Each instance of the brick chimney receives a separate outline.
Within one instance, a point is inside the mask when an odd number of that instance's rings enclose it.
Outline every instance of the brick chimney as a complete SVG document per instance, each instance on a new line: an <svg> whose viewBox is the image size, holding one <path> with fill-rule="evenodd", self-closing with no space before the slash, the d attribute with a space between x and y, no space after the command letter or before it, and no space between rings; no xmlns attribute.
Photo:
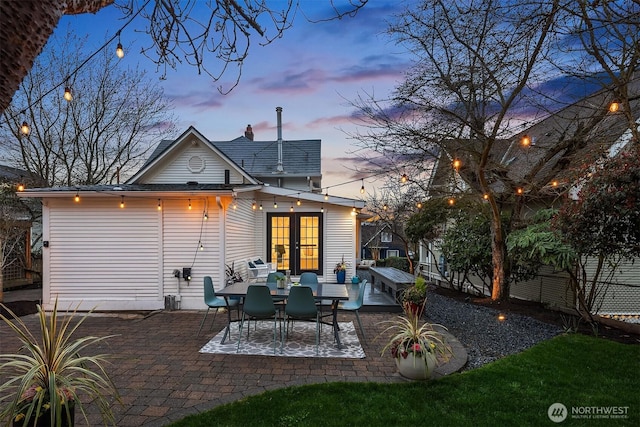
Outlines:
<svg viewBox="0 0 640 427"><path fill-rule="evenodd" d="M252 126L249 124L246 129L244 135L246 138L252 141L254 140L254 134L252 130Z"/></svg>

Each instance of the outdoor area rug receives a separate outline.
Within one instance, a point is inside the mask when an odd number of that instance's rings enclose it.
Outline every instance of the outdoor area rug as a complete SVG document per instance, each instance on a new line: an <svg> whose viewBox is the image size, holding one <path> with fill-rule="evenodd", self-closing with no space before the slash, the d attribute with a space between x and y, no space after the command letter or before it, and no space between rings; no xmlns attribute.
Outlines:
<svg viewBox="0 0 640 427"><path fill-rule="evenodd" d="M352 322L339 322L342 349L338 349L334 341L332 329L329 325L323 325L321 329L318 356L315 352L315 323L297 321L289 325L289 335L285 341L282 353L280 353L280 337L278 332L276 353L273 352L273 321L257 321L257 329L254 329L256 323L252 321L250 334L247 341L247 321L243 329L243 334L239 349L236 354L238 334L238 324L234 323L231 327L232 339L227 339L224 344L219 344L224 334L224 329L210 340L206 345L200 349L200 353L261 355L268 356L301 357L352 358L364 358L365 354L360 344L356 331Z"/></svg>

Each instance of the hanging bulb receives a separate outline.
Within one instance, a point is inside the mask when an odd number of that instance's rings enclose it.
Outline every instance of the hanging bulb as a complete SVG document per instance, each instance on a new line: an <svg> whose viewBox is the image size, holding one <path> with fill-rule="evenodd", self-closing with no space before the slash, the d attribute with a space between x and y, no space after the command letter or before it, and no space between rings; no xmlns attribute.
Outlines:
<svg viewBox="0 0 640 427"><path fill-rule="evenodd" d="M301 200L298 198L296 202L297 207L298 206L301 206Z"/></svg>
<svg viewBox="0 0 640 427"><path fill-rule="evenodd" d="M203 217L204 221L207 221L209 217L208 218L208 214L209 213L205 212Z"/></svg>
<svg viewBox="0 0 640 427"><path fill-rule="evenodd" d="M17 186L17 191L20 192L24 191L25 187L23 183L19 183Z"/></svg>
<svg viewBox="0 0 640 427"><path fill-rule="evenodd" d="M118 42L116 50L116 56L121 59L124 57L124 52L123 47L120 41L120 32L118 32Z"/></svg>
<svg viewBox="0 0 640 427"><path fill-rule="evenodd" d="M525 147L527 147L531 145L531 139L527 134L523 135L520 141L521 145Z"/></svg>
<svg viewBox="0 0 640 427"><path fill-rule="evenodd" d="M80 201L80 197L78 192L77 192L74 198L75 203L76 202L79 202Z"/></svg>
<svg viewBox="0 0 640 427"><path fill-rule="evenodd" d="M66 86L64 92L64 99L69 102L73 99L73 98L70 87Z"/></svg>
<svg viewBox="0 0 640 427"><path fill-rule="evenodd" d="M461 165L461 160L460 160L457 158L455 158L452 163L454 169L457 171L460 169Z"/></svg>
<svg viewBox="0 0 640 427"><path fill-rule="evenodd" d="M329 199L328 188L327 189L327 190L324 196L324 200L328 200Z"/></svg>
<svg viewBox="0 0 640 427"><path fill-rule="evenodd" d="M322 203L320 212L323 213L324 211L324 206Z"/></svg>
<svg viewBox="0 0 640 427"><path fill-rule="evenodd" d="M262 211L263 209L263 207L262 202L259 206L259 210Z"/></svg>
<svg viewBox="0 0 640 427"><path fill-rule="evenodd" d="M364 194L365 192L364 182L362 178L362 185L360 191L361 194Z"/></svg>
<svg viewBox="0 0 640 427"><path fill-rule="evenodd" d="M235 211L237 208L237 200L234 198L232 205L232 207Z"/></svg>
<svg viewBox="0 0 640 427"><path fill-rule="evenodd" d="M404 173L403 173L400 180L401 180L401 183L406 183L408 180L408 176Z"/></svg>
<svg viewBox="0 0 640 427"><path fill-rule="evenodd" d="M200 243L199 248L200 251L203 251L204 249L204 247L202 243Z"/></svg>
<svg viewBox="0 0 640 427"><path fill-rule="evenodd" d="M615 100L611 102L609 106L609 110L612 114L620 110L619 109L620 105L618 101Z"/></svg>
<svg viewBox="0 0 640 427"><path fill-rule="evenodd" d="M157 209L158 211L162 210L161 199L158 199Z"/></svg>
<svg viewBox="0 0 640 427"><path fill-rule="evenodd" d="M188 209L191 210L192 208L191 200L189 198L188 200Z"/></svg>
<svg viewBox="0 0 640 427"><path fill-rule="evenodd" d="M291 204L290 208L290 212L293 212L294 210L293 204Z"/></svg>
<svg viewBox="0 0 640 427"><path fill-rule="evenodd" d="M124 208L125 207L124 196L121 196L120 208Z"/></svg>
<svg viewBox="0 0 640 427"><path fill-rule="evenodd" d="M253 201L252 206L252 210L256 210L257 206L255 201Z"/></svg>
<svg viewBox="0 0 640 427"><path fill-rule="evenodd" d="M27 122L25 121L23 121L23 123L21 127L21 131L23 135L29 135L30 131L30 128Z"/></svg>
<svg viewBox="0 0 640 427"><path fill-rule="evenodd" d="M278 207L275 197L274 198L274 202L273 207L276 208Z"/></svg>

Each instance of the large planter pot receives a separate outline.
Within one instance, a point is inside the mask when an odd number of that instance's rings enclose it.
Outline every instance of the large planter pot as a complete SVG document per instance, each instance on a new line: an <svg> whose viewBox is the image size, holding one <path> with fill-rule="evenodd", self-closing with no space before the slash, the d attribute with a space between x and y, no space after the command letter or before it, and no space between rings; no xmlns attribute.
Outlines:
<svg viewBox="0 0 640 427"><path fill-rule="evenodd" d="M337 283L342 284L344 284L346 279L346 270L339 270L336 274L337 279Z"/></svg>
<svg viewBox="0 0 640 427"><path fill-rule="evenodd" d="M423 380L430 379L436 366L436 356L431 353L422 354L417 356L413 353L409 353L405 359L401 355L395 359L398 370L403 377L414 380Z"/></svg>

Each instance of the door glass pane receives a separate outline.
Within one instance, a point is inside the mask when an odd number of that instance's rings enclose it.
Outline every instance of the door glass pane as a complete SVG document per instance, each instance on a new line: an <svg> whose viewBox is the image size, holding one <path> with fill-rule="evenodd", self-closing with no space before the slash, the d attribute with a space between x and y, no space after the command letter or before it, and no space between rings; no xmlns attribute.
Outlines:
<svg viewBox="0 0 640 427"><path fill-rule="evenodd" d="M271 219L271 261L276 263L277 267L277 270L285 270L290 269L290 255L291 253L289 244L290 240L290 218L287 216L273 216Z"/></svg>
<svg viewBox="0 0 640 427"><path fill-rule="evenodd" d="M318 216L301 216L299 222L300 244L299 242L300 252L300 270L319 270L319 220Z"/></svg>

